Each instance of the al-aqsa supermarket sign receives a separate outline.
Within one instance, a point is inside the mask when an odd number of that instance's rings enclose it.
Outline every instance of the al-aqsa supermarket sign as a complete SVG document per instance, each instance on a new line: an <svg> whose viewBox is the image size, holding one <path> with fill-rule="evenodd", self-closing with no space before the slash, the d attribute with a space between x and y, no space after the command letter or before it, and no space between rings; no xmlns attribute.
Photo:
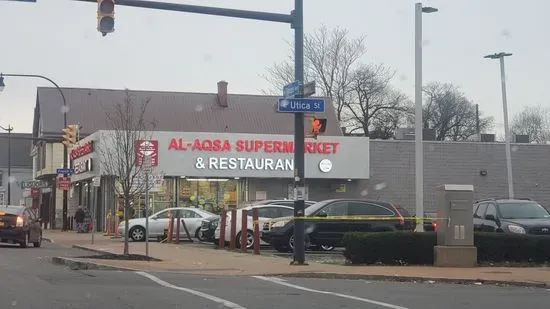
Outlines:
<svg viewBox="0 0 550 309"><path fill-rule="evenodd" d="M227 156L219 156L197 157L194 163L195 169L230 170L249 170L282 171L292 171L294 167L293 159L289 158L270 158L268 154L289 154L294 153L294 144L292 141L272 139L239 139L235 140L221 139L201 139L197 138L188 140L181 138L172 138L169 143L168 148L169 151L181 151L215 153L242 153L243 157ZM336 154L339 150L339 142L321 141L305 141L305 154L318 154L327 155ZM254 158L245 155L248 154L256 154ZM258 153L264 153L264 156L258 157Z"/></svg>

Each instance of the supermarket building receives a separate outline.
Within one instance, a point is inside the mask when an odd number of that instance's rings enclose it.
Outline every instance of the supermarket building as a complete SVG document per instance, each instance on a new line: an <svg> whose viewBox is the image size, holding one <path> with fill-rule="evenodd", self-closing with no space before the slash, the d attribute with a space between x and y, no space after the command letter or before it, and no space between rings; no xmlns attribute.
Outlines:
<svg viewBox="0 0 550 309"><path fill-rule="evenodd" d="M217 93L200 93L129 91L130 97L136 102L149 101L146 121L156 121L156 126L149 139L157 148L157 160L154 172L157 182L152 194L150 204L156 210L178 206L198 206L210 210L221 207L237 206L254 200L289 198L294 176L293 148L294 118L292 114L275 112L277 96L227 94L227 82L218 82ZM70 178L73 184L69 194L69 216L80 205L90 208L97 207L98 222L103 221L107 212L113 212L120 200L115 195L112 184L113 178L102 165L101 150L115 143L109 135L109 124L106 120L106 111L115 103L121 103L128 97L125 90L62 88L70 108L67 116L68 124L80 123L82 140L70 150L70 162L76 173ZM343 136L331 103L327 100L326 111L318 116L328 119L327 133L317 139L306 139L306 191L310 200L320 200L332 197L356 196L359 181L369 178L369 139ZM62 144L38 142L34 146L33 168L35 178L48 181L51 185L50 190L43 190L42 202L50 204L50 216L60 228L62 213L62 191L55 188L56 169L62 167ZM39 87L35 115L34 136L59 138L63 127L62 115L59 111L59 94L56 89Z"/></svg>

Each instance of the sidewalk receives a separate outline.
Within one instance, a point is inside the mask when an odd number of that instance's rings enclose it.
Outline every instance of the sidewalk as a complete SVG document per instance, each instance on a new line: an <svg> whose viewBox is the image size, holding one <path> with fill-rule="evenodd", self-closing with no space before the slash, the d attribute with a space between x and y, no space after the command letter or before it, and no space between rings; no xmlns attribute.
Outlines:
<svg viewBox="0 0 550 309"><path fill-rule="evenodd" d="M256 256L251 253L232 252L221 249L213 249L200 245L190 243L172 244L162 244L155 242L149 242L149 252L152 257L163 260L159 262L111 260L97 259L80 259L81 262L97 263L114 267L155 272L163 271L208 274L225 275L276 275L310 277L341 278L353 278L426 281L428 280L454 282L477 282L519 284L550 287L550 268L516 268L494 267L460 268L441 268L425 266L352 266L311 263L306 266L295 266L289 265L290 259L271 256ZM85 249L118 254L122 253L123 247L121 239L111 240L101 235L97 237L94 245L90 244L91 235L66 232L47 233L47 237L51 237L55 242L67 245L72 244ZM145 254L145 243L129 243L130 254Z"/></svg>

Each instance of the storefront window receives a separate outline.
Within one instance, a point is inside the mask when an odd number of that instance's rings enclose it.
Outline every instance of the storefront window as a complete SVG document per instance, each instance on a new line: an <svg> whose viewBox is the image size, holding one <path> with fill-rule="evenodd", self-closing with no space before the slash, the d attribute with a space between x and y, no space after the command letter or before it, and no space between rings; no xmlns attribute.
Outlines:
<svg viewBox="0 0 550 309"><path fill-rule="evenodd" d="M175 207L175 203L174 199L175 195L176 183L176 178L172 177L165 177L163 184L160 187L159 191L150 193L151 203L151 210L149 215L170 207Z"/></svg>
<svg viewBox="0 0 550 309"><path fill-rule="evenodd" d="M237 201L238 184L239 180L233 179L221 179L213 178L211 179L181 179L179 189L179 205L183 207L196 207L215 213L219 213L220 210L224 208L236 207L238 200Z"/></svg>

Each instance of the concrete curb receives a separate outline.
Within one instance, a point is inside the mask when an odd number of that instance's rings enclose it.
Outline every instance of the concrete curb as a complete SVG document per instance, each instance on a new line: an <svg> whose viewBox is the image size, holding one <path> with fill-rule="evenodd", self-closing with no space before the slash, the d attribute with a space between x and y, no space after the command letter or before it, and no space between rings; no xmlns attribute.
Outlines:
<svg viewBox="0 0 550 309"><path fill-rule="evenodd" d="M73 258L63 257L52 257L52 263L54 264L67 266L73 270L107 270L130 271L139 271L139 269L134 269L130 268L113 266L99 263L79 260Z"/></svg>
<svg viewBox="0 0 550 309"><path fill-rule="evenodd" d="M72 245L72 248L78 249L91 252L104 254L105 255L118 255L104 250L88 248L88 247L81 245Z"/></svg>
<svg viewBox="0 0 550 309"><path fill-rule="evenodd" d="M45 241L50 243L54 243L56 242L52 239L47 237L42 237L42 241Z"/></svg>
<svg viewBox="0 0 550 309"><path fill-rule="evenodd" d="M381 275L355 274L322 273L305 272L299 273L265 274L265 276L272 276L295 278L310 278L333 279L347 279L362 280L383 281L406 282L438 283L459 284L466 284L508 286L524 287L543 288L550 288L550 282L535 282L515 281L495 280L473 279L434 278L424 277L401 276Z"/></svg>

